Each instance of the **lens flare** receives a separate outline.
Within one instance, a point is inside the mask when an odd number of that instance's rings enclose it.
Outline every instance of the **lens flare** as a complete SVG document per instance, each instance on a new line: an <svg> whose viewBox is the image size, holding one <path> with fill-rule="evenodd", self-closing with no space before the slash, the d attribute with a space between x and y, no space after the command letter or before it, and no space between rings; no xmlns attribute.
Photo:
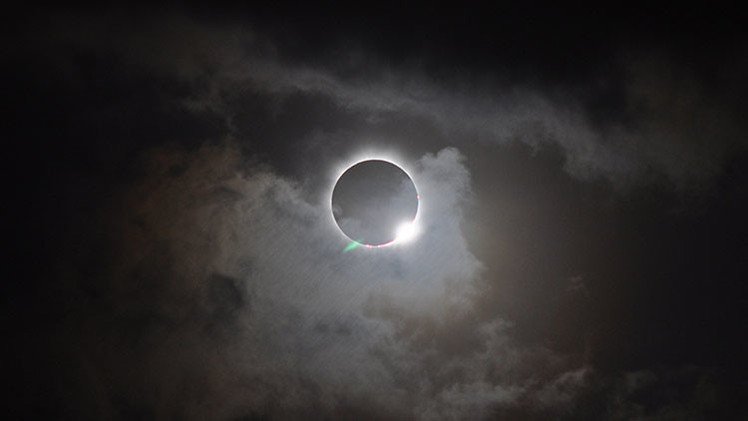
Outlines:
<svg viewBox="0 0 748 421"><path fill-rule="evenodd" d="M361 245L361 243L354 241L352 241L347 245L343 251L345 253L352 251L360 247Z"/></svg>

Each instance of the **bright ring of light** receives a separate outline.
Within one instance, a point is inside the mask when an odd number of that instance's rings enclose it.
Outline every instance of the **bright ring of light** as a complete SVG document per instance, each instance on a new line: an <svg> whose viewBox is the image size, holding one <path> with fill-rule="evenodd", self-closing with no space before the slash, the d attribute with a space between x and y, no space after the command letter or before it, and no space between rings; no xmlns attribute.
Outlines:
<svg viewBox="0 0 748 421"><path fill-rule="evenodd" d="M362 247L370 249L379 248L383 248L412 242L420 233L419 220L421 212L421 198L414 179L409 171L402 166L391 159L379 156L367 156L356 160L340 169L334 179L330 193L329 199L330 209L330 214L338 230L350 243L346 250ZM372 160L377 161L383 161L393 165L403 171L413 184L416 191L417 206L415 215L411 221L405 220L396 226L395 237L392 241L381 244L368 244L360 243L346 234L335 219L333 212L333 190L342 176L351 168L363 162Z"/></svg>

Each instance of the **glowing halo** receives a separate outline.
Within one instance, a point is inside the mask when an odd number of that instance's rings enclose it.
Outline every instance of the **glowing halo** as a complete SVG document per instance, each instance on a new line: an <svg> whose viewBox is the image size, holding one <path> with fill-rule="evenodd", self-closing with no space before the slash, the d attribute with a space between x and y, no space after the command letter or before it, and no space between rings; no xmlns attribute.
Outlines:
<svg viewBox="0 0 748 421"><path fill-rule="evenodd" d="M359 157L338 168L329 192L329 202L331 219L342 235L350 242L344 251L346 252L361 247L371 249L388 247L407 243L413 241L417 236L420 230L419 223L421 212L421 197L418 192L415 180L409 171L394 158L380 154L367 154ZM388 197L387 205L395 208L387 210L385 217L394 217L400 220L396 222L388 219L388 226L392 226L393 231L385 230L391 238L384 241L365 241L359 235L358 240L351 232L350 226L344 228L341 223L346 220L341 214L340 199L336 205L336 191L345 190L346 181L342 176L349 174L347 180L351 178L350 174L360 173L362 168L371 170L375 164L387 171L402 172L401 186L397 194L400 199L406 197L408 201L414 200L415 210L403 217L393 216L392 212L402 211L396 205L403 202L392 202L392 197ZM380 183L383 178L377 173L375 177L364 177L362 182L372 183L368 180ZM355 193L360 197L364 189L358 188ZM397 193L386 191L394 197ZM374 214L379 215L377 211L371 210ZM339 192L337 197L342 196ZM383 228L379 225L377 229Z"/></svg>

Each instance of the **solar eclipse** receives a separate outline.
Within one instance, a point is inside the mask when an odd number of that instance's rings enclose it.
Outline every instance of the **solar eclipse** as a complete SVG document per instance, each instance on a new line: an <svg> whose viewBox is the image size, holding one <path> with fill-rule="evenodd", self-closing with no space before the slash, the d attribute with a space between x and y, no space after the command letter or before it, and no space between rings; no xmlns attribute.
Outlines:
<svg viewBox="0 0 748 421"><path fill-rule="evenodd" d="M368 247L382 247L405 242L414 238L417 232L416 220L419 206L419 199L416 187L412 179L402 168L391 162L379 159L371 159L358 162L347 169L338 179L333 190L331 202L333 216L338 227L353 242Z"/></svg>

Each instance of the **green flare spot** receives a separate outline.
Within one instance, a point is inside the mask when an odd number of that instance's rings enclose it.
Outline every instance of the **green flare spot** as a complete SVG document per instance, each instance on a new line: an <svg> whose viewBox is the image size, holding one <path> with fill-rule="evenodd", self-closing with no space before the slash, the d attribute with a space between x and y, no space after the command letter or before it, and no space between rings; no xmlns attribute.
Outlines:
<svg viewBox="0 0 748 421"><path fill-rule="evenodd" d="M347 245L343 251L345 253L356 249L361 246L361 244L355 241L353 241Z"/></svg>

